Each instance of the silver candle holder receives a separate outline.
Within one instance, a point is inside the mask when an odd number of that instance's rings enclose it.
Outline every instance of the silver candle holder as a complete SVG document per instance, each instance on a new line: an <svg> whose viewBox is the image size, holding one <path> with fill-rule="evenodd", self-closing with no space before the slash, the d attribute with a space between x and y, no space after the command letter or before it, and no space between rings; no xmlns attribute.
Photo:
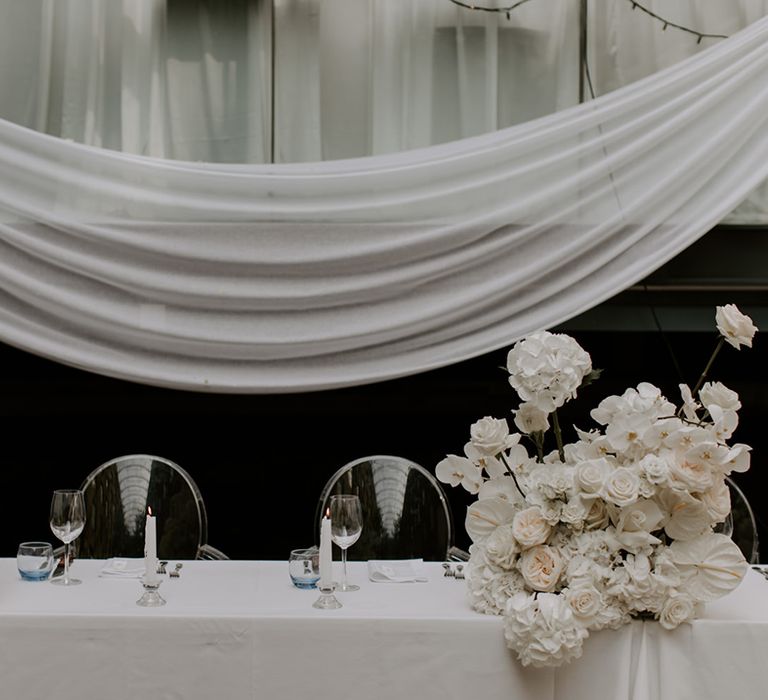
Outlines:
<svg viewBox="0 0 768 700"><path fill-rule="evenodd" d="M137 605L143 607L159 607L166 604L166 600L160 595L158 590L162 582L161 578L147 578L145 575L141 580L144 591L143 595L136 602Z"/></svg>

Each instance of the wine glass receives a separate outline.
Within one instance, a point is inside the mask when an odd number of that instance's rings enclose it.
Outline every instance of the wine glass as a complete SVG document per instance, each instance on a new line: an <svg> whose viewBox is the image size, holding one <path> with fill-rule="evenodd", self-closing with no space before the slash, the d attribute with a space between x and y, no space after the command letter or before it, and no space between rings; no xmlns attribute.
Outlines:
<svg viewBox="0 0 768 700"><path fill-rule="evenodd" d="M333 495L330 500L331 538L342 550L342 581L336 590L345 592L359 590L359 586L347 583L347 572L346 567L347 557L346 552L349 547L357 541L360 536L362 528L362 513L359 497L355 495Z"/></svg>
<svg viewBox="0 0 768 700"><path fill-rule="evenodd" d="M85 525L85 505L82 491L76 490L56 490L53 494L50 513L50 526L54 535L65 544L64 573L63 577L52 579L52 583L65 586L81 584L81 580L69 578L69 553L70 543L80 535Z"/></svg>

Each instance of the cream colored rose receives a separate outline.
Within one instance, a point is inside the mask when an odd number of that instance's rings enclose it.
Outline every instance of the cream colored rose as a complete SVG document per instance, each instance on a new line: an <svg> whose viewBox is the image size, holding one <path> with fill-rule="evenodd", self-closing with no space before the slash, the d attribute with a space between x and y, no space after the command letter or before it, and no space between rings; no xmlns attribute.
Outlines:
<svg viewBox="0 0 768 700"><path fill-rule="evenodd" d="M638 475L626 467L619 467L611 472L605 480L602 495L608 501L620 507L626 506L636 501L639 495L640 481Z"/></svg>
<svg viewBox="0 0 768 700"><path fill-rule="evenodd" d="M502 419L501 420L490 417L484 417L471 426L470 431L471 443L482 453L493 456L503 451L509 444L509 429L506 420Z"/></svg>
<svg viewBox="0 0 768 700"><path fill-rule="evenodd" d="M666 629L670 630L675 628L684 622L688 622L696 616L697 609L696 602L689 596L682 593L672 593L666 600L659 617L659 623Z"/></svg>
<svg viewBox="0 0 768 700"><path fill-rule="evenodd" d="M512 533L512 525L503 525L498 527L493 531L485 542L486 556L491 563L507 570L511 569L517 561L517 554L519 550L518 544Z"/></svg>
<svg viewBox="0 0 768 700"><path fill-rule="evenodd" d="M673 485L677 484L677 488L681 487L690 492L698 492L706 490L713 485L715 477L709 464L695 455L693 450L689 450L684 454L673 460L670 466L670 475Z"/></svg>
<svg viewBox="0 0 768 700"><path fill-rule="evenodd" d="M538 506L532 506L516 513L512 523L512 532L515 538L520 544L522 548L527 548L541 544L546 541L551 532L551 526L543 516L542 512Z"/></svg>
<svg viewBox="0 0 768 700"><path fill-rule="evenodd" d="M574 614L583 621L587 622L593 619L601 609L603 603L602 596L599 591L590 585L582 585L570 589L567 593L566 598Z"/></svg>
<svg viewBox="0 0 768 700"><path fill-rule="evenodd" d="M733 304L729 304L722 307L718 306L716 309L716 323L718 330L726 341L738 350L742 344L752 348L752 339L755 333L758 329L753 323L750 317L744 314Z"/></svg>
<svg viewBox="0 0 768 700"><path fill-rule="evenodd" d="M551 592L556 588L563 570L564 562L560 553L555 547L540 545L524 551L520 559L520 570L527 585L534 590L544 592Z"/></svg>

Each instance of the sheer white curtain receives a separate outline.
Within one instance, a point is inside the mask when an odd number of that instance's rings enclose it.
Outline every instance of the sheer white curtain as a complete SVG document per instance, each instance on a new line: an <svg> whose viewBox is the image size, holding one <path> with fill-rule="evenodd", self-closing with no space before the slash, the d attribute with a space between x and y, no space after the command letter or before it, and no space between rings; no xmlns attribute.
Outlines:
<svg viewBox="0 0 768 700"><path fill-rule="evenodd" d="M767 18L698 55L595 100L502 130L424 148L363 158L298 164L250 165L199 163L151 158L71 143L0 120L0 339L68 363L115 376L176 387L241 392L297 391L361 383L423 371L505 346L533 330L559 323L632 285L705 233L768 175L768 22Z"/></svg>
<svg viewBox="0 0 768 700"><path fill-rule="evenodd" d="M663 24L639 10L633 10L631 3L621 0L588 0L588 35L589 65L596 94L600 95L643 78L716 44L722 40L706 38L697 44L697 37L670 27L664 30ZM651 10L671 21L701 32L731 35L768 14L768 0L648 0L643 4ZM768 223L768 180L753 191L747 199L723 220L728 223Z"/></svg>
<svg viewBox="0 0 768 700"><path fill-rule="evenodd" d="M508 20L504 15L469 11L442 0L277 0L277 59L276 68L278 161L289 162L352 157L406 150L485 133L557 111L578 102L578 0L542 0L519 7Z"/></svg>
<svg viewBox="0 0 768 700"><path fill-rule="evenodd" d="M82 143L138 154L177 159L228 162L262 162L269 156L270 128L270 32L268 4L243 0L212 4L203 0L53 0L0 0L0 117L31 128Z"/></svg>

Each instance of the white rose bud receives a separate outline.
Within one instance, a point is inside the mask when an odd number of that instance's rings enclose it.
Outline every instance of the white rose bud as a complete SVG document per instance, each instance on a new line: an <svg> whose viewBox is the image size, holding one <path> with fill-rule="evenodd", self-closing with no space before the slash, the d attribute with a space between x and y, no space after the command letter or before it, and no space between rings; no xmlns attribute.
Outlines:
<svg viewBox="0 0 768 700"><path fill-rule="evenodd" d="M479 451L487 455L496 455L501 452L508 446L509 430L507 422L504 418L500 420L490 417L484 417L472 425L470 430L471 442Z"/></svg>
<svg viewBox="0 0 768 700"><path fill-rule="evenodd" d="M528 435L535 432L543 432L549 429L548 414L540 409L532 403L522 403L517 411L512 411L515 415L514 422L517 428L523 433Z"/></svg>
<svg viewBox="0 0 768 700"><path fill-rule="evenodd" d="M525 551L520 557L520 570L527 585L534 590L544 592L551 592L556 588L563 570L564 563L562 557L556 548L544 545L540 545Z"/></svg>
<svg viewBox="0 0 768 700"><path fill-rule="evenodd" d="M743 345L752 348L752 339L755 333L758 329L753 323L750 317L744 314L732 303L722 307L718 306L716 309L716 322L717 328L727 343L738 349Z"/></svg>
<svg viewBox="0 0 768 700"><path fill-rule="evenodd" d="M551 532L551 526L543 516L539 506L533 506L518 512L514 517L512 524L512 533L523 548L527 548L541 544L546 541Z"/></svg>

